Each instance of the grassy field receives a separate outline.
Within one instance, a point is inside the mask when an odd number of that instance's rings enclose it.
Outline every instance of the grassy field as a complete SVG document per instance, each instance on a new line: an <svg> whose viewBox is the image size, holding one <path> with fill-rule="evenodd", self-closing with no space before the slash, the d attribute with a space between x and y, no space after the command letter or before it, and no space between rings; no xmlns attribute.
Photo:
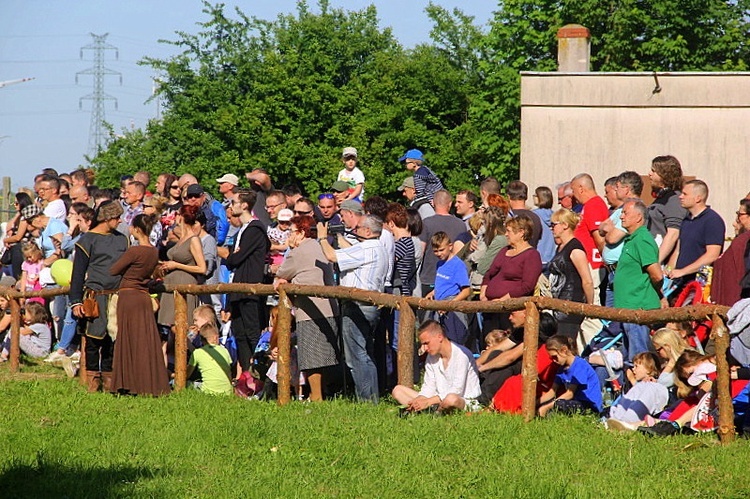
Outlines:
<svg viewBox="0 0 750 499"><path fill-rule="evenodd" d="M525 424L517 417L487 414L398 418L396 407L386 401L375 407L341 400L319 404L293 403L283 409L271 403L228 398L214 398L190 391L160 399L88 395L77 382L60 376L44 377L45 368L31 368L39 374L10 377L6 365L0 367L0 436L0 497L258 497L610 497L747 497L750 492L750 441L742 440L728 447L720 447L712 435L650 439L638 434L616 434L605 431L593 418L554 418Z"/></svg>

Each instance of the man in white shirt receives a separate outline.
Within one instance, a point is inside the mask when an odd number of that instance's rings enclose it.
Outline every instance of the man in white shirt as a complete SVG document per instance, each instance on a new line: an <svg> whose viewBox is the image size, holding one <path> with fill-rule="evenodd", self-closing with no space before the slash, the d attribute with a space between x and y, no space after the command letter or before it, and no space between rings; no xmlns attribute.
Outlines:
<svg viewBox="0 0 750 499"><path fill-rule="evenodd" d="M65 222L67 217L67 211L64 203L60 196L60 183L58 179L53 177L49 177L39 181L36 185L36 191L42 200L46 205L44 208L44 215Z"/></svg>
<svg viewBox="0 0 750 499"><path fill-rule="evenodd" d="M338 264L341 274L340 285L365 290L383 292L388 264L388 256L385 248L379 240L382 230L382 221L374 215L363 215L355 229L357 239L361 242L335 251L327 239L327 225L318 223L318 239L324 254L329 261ZM357 399L377 403L379 398L378 374L375 362L374 344L379 314L378 306L352 301L343 301L342 306L342 333L346 363L350 369L355 385ZM343 239L340 235L339 240L340 246Z"/></svg>
<svg viewBox="0 0 750 499"><path fill-rule="evenodd" d="M468 349L450 341L446 336L443 327L435 320L428 320L419 327L419 343L426 351L428 355L426 360L424 382L419 392L407 386L399 385L394 388L392 395L399 403L406 406L406 412L418 412L434 406L441 412L448 412L456 409L460 410L475 411L479 408L477 398L481 393L477 367L472 354Z"/></svg>

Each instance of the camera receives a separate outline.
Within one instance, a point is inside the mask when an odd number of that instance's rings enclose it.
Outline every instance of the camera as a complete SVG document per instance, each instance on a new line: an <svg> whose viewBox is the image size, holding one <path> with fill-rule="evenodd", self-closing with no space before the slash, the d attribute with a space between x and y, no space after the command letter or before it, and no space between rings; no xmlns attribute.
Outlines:
<svg viewBox="0 0 750 499"><path fill-rule="evenodd" d="M346 230L345 226L342 224L329 224L328 227L328 233L331 235L341 235L345 234Z"/></svg>

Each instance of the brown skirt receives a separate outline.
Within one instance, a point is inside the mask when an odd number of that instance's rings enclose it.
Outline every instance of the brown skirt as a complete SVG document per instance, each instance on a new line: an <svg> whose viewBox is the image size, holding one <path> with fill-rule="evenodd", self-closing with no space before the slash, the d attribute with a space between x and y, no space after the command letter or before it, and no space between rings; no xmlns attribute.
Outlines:
<svg viewBox="0 0 750 499"><path fill-rule="evenodd" d="M117 313L118 331L114 351L112 391L133 394L148 394L156 396L170 393L168 373L165 364L150 295L143 291L132 289L122 289L119 293Z"/></svg>

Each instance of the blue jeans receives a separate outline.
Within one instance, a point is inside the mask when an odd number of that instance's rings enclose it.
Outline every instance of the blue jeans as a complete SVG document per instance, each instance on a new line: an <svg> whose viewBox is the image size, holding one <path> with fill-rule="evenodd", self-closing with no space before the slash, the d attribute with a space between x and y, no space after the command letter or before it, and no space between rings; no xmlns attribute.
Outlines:
<svg viewBox="0 0 750 499"><path fill-rule="evenodd" d="M630 323L622 323L624 333L625 363L633 366L633 358L639 353L651 350L650 331L649 326Z"/></svg>
<svg viewBox="0 0 750 499"><path fill-rule="evenodd" d="M72 309L67 306L64 318L63 325L58 343L55 346L53 350L61 349L66 350L66 354L75 336L77 325L77 319L72 314Z"/></svg>
<svg viewBox="0 0 750 499"><path fill-rule="evenodd" d="M342 334L346 364L350 368L355 387L357 399L377 403L379 399L378 376L376 365L374 359L374 338L380 312L376 306L365 305L354 302L347 301L342 304Z"/></svg>

